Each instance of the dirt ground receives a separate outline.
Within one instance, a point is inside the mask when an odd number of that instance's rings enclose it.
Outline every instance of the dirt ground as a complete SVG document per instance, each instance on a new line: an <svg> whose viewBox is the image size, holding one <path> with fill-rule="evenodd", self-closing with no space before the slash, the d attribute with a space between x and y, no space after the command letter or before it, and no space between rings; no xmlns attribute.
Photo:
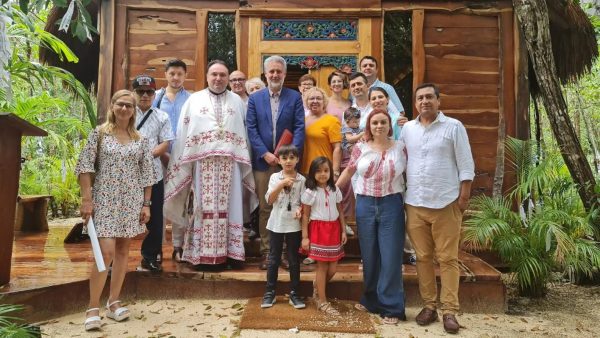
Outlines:
<svg viewBox="0 0 600 338"><path fill-rule="evenodd" d="M304 331L295 333L284 330L238 330L238 324L247 300L164 300L156 301L144 300L126 304L132 312L132 318L126 322L118 323L104 317L102 330L94 333L86 333L83 328L84 313L77 313L43 323L42 332L49 337L205 337L209 338L238 337L371 337L374 335L335 334ZM477 314L463 313L457 317L462 327L459 337L600 337L600 286L578 286L562 283L556 283L551 286L548 294L544 299L536 300L511 296L507 313L503 314ZM378 333L374 337L428 337L451 336L443 331L441 322L435 323L427 327L420 327L414 321L419 308L407 308L408 321L394 326L381 324L376 316L372 316Z"/></svg>

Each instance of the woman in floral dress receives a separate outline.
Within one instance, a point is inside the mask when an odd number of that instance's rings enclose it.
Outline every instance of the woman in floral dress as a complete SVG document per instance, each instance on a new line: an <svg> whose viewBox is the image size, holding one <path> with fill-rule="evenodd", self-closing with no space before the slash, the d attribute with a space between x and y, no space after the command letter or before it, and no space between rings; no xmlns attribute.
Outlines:
<svg viewBox="0 0 600 338"><path fill-rule="evenodd" d="M127 319L130 313L125 307L120 306L119 296L127 269L129 247L131 238L146 231L144 224L150 219L151 188L155 181L151 151L147 139L142 138L135 128L135 114L136 100L134 94L127 90L120 90L113 95L110 108L107 114L107 121L90 133L87 143L80 155L75 171L79 178L82 200L80 211L85 223L93 216L105 265L112 266L109 297L106 308L106 317L119 321ZM92 264L90 280L90 297L89 308L86 312L85 330L92 330L101 328L101 319L99 315L100 297L107 278L107 271L99 272L95 264ZM92 187L92 173L95 173L95 179Z"/></svg>

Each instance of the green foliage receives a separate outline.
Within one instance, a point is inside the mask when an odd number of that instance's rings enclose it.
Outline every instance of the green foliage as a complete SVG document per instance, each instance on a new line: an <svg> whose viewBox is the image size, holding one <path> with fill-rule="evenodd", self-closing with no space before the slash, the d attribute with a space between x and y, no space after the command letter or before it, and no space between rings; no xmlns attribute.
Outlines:
<svg viewBox="0 0 600 338"><path fill-rule="evenodd" d="M533 153L534 145L532 141L523 141L510 138L507 142L507 155L511 169L515 171L517 183L508 196L495 198L479 196L473 198L470 207L474 211L465 222L463 242L470 248L475 250L488 249L495 251L514 273L520 294L535 297L543 296L553 271L563 271L575 278L582 276L592 276L600 265L600 249L593 239L597 234L593 225L594 218L596 211L586 212L578 196L576 187L558 153L549 153L543 160L538 160ZM515 202L519 205L518 212L512 208Z"/></svg>
<svg viewBox="0 0 600 338"><path fill-rule="evenodd" d="M10 15L14 21L6 31L13 51L7 67L11 77L12 97L7 97L7 91L0 87L0 110L10 112L47 131L48 136L43 138L23 138L22 152L25 162L22 167L19 194L46 194L54 196L51 207L56 216L59 209L64 217L69 216L78 205L79 188L74 172L75 161L78 157L84 139L96 122L96 106L94 98L74 76L65 70L40 64L35 58L41 46L49 48L68 61L75 62L79 59L62 41L43 30L45 9L33 10L31 6L28 13L21 12L14 4L10 9Z"/></svg>
<svg viewBox="0 0 600 338"><path fill-rule="evenodd" d="M235 22L235 15L228 13L209 13L208 20L208 47L207 52L209 61L219 59L225 62L230 71L237 69L236 57Z"/></svg>
<svg viewBox="0 0 600 338"><path fill-rule="evenodd" d="M97 33L96 28L92 25L92 21L90 16L85 7L90 4L92 0L19 0L17 5L17 1L1 0L0 5L0 11L4 11L10 16L15 14L27 16L33 13L37 13L47 8L51 5L63 8L67 8L66 12L60 23L61 28L65 31L70 30L72 34L82 41L87 39L92 40L92 33Z"/></svg>
<svg viewBox="0 0 600 338"><path fill-rule="evenodd" d="M35 331L26 325L17 323L21 320L16 317L8 315L8 314L24 310L22 306L9 304L0 304L0 337L11 338L32 338L38 336Z"/></svg>

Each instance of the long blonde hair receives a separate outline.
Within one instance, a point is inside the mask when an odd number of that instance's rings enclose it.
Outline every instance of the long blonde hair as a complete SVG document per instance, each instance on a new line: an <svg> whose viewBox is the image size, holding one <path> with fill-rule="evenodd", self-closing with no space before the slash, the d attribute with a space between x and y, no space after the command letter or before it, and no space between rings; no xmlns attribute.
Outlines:
<svg viewBox="0 0 600 338"><path fill-rule="evenodd" d="M123 97L127 96L131 97L133 102L134 108L134 112L128 122L127 131L130 137L134 140L140 140L141 136L135 127L136 114L135 110L137 106L137 101L136 97L133 92L123 89L114 93L111 99L111 105L107 112L107 118L106 122L99 127L99 132L107 134L113 134L116 127L116 121L114 111L114 106L117 100Z"/></svg>

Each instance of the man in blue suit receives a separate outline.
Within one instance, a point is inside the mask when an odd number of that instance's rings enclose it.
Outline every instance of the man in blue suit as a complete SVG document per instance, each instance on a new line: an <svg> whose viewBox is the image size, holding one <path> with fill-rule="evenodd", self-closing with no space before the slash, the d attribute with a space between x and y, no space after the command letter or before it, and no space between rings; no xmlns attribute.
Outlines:
<svg viewBox="0 0 600 338"><path fill-rule="evenodd" d="M251 95L248 102L248 109L246 118L248 135L252 149L252 164L255 181L256 193L259 199L259 230L261 238L260 248L262 256L260 268L266 269L269 250L269 235L266 227L272 208L265 199L269 180L271 175L279 170L278 159L273 152L285 129L289 130L293 135L293 144L299 149L299 153L302 154L305 130L303 105L300 93L294 90L283 87L287 69L286 61L281 57L276 55L267 58L264 62L264 72L267 80L268 86Z"/></svg>

